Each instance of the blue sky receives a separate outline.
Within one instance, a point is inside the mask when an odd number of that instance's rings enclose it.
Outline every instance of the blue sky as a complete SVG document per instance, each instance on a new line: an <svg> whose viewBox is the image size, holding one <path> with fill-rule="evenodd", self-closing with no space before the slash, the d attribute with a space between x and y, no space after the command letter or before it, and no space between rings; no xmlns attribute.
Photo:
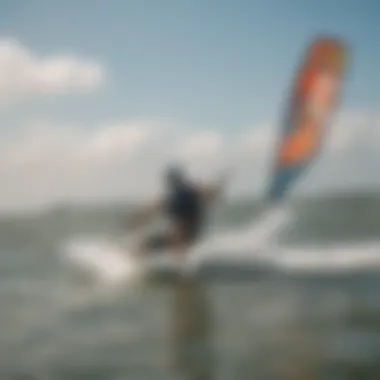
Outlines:
<svg viewBox="0 0 380 380"><path fill-rule="evenodd" d="M380 3L375 0L324 0L316 2L307 0L269 1L144 0L80 1L35 0L31 1L3 1L0 5L1 24L0 35L15 37L33 51L42 54L74 53L104 62L107 72L107 84L101 91L88 97L72 96L31 107L28 112L37 115L48 107L49 113L62 120L82 122L88 126L106 119L169 118L191 129L214 128L228 133L245 126L279 119L281 115L281 102L303 49L316 33L330 33L344 37L349 43L353 56L344 95L342 107L349 109L375 108L379 103L379 77L380 50L374 36L380 36Z"/></svg>
<svg viewBox="0 0 380 380"><path fill-rule="evenodd" d="M177 155L198 170L213 175L231 162L240 169L234 184L238 190L252 193L265 185L273 148L272 141L282 117L284 98L306 46L318 34L328 34L344 38L349 46L351 54L340 110L340 118L332 127L328 147L310 179L302 181L312 188L356 188L360 186L380 186L380 74L380 46L376 38L380 33L380 4L378 0L265 0L260 1L192 0L40 0L26 1L2 0L0 4L0 101L1 117L0 132L13 140L0 139L0 182L7 184L0 189L0 208L60 201L64 199L135 196L157 188L157 177L163 164ZM166 125L175 130L163 132L160 128Z"/></svg>

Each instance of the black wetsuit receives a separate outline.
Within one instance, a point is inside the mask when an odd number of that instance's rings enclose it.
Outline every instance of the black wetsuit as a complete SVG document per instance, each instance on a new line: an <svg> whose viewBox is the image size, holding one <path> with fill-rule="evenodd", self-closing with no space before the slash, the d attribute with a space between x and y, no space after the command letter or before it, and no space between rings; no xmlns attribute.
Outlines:
<svg viewBox="0 0 380 380"><path fill-rule="evenodd" d="M197 189L188 184L182 184L175 187L169 195L165 205L165 211L172 224L172 231L170 231L155 235L149 238L146 242L147 250L161 250L170 247L173 241L173 233L177 227L181 228L182 236L184 242L189 244L194 242L199 236L203 220L203 207L201 197Z"/></svg>

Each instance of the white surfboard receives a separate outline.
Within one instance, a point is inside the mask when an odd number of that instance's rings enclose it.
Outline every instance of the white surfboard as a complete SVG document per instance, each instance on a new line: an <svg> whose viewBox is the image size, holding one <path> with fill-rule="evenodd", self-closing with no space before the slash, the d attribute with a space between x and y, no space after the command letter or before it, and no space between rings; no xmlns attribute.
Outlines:
<svg viewBox="0 0 380 380"><path fill-rule="evenodd" d="M142 274L142 267L136 258L125 249L120 246L105 239L102 240L94 238L82 238L75 239L64 244L62 248L62 256L65 263L76 268L76 269L101 281L113 283L129 280L137 280Z"/></svg>
<svg viewBox="0 0 380 380"><path fill-rule="evenodd" d="M183 276L194 276L208 261L230 258L232 263L253 255L263 252L263 246L279 232L284 225L288 222L291 215L286 209L273 209L264 214L260 219L252 222L245 229L212 235L197 244L188 251L184 259L178 260L171 252L152 252L144 258L138 258L133 254L132 250L125 245L117 244L109 239L87 238L74 239L64 244L62 249L63 257L66 263L91 276L104 282L112 283L121 282L133 282L140 281L152 275L163 273L170 273Z"/></svg>

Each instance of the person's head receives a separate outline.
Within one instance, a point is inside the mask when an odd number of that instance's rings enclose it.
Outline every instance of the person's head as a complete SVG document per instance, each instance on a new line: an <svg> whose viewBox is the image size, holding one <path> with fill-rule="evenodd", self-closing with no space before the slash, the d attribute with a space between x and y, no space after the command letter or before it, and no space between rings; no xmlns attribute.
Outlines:
<svg viewBox="0 0 380 380"><path fill-rule="evenodd" d="M171 188L178 186L184 183L185 179L185 175L183 169L178 166L170 166L166 169L165 174L165 181L168 187Z"/></svg>

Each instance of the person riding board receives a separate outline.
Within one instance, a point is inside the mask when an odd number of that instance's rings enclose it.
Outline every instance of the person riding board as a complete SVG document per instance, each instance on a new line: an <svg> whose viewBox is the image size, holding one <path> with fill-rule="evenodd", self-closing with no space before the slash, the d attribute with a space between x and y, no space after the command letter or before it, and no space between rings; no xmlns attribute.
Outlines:
<svg viewBox="0 0 380 380"><path fill-rule="evenodd" d="M159 214L165 214L171 223L171 227L168 231L149 236L142 241L137 248L136 253L138 256L147 254L154 251L168 250L174 253L178 259L184 258L185 252L200 236L204 226L205 212L206 205L220 197L225 184L226 177L216 185L206 186L198 185L190 182L181 168L176 166L170 166L165 173L165 180L168 193L164 198L154 202L133 214L128 220L128 227L134 228L143 224Z"/></svg>

